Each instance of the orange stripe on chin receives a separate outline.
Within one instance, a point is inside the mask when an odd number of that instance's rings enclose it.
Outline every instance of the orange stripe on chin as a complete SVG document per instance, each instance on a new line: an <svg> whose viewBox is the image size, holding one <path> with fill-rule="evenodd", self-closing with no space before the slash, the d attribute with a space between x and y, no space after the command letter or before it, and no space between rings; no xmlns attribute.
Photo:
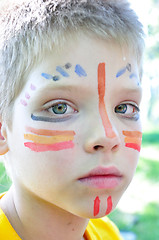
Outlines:
<svg viewBox="0 0 159 240"><path fill-rule="evenodd" d="M116 135L112 128L112 126L109 120L105 105L104 99L105 95L105 80L106 82L105 75L105 63L100 63L98 66L98 86L99 102L99 111L102 121L105 131L106 136L110 138L114 138Z"/></svg>

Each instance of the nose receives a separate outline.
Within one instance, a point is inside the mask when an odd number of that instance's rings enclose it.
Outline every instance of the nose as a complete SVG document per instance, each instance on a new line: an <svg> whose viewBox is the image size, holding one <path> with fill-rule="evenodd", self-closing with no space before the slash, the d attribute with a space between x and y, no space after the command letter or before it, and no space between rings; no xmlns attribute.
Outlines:
<svg viewBox="0 0 159 240"><path fill-rule="evenodd" d="M87 132L88 134L85 140L84 148L86 152L91 153L100 152L98 151L107 152L115 152L119 149L120 143L120 139L118 131L113 128L113 132L114 132L113 136L106 135L102 124L98 125L95 126L97 127L92 128Z"/></svg>

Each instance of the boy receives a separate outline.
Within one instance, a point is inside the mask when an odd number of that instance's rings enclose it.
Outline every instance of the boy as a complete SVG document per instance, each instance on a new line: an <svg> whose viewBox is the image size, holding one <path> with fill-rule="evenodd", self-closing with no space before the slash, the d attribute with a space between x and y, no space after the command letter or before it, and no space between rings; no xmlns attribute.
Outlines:
<svg viewBox="0 0 159 240"><path fill-rule="evenodd" d="M129 184L134 174L139 156L142 134L139 113L141 94L142 59L144 46L142 26L126 0L57 0L29 0L7 3L1 10L0 24L1 44L0 50L1 68L0 102L1 126L0 152L4 157L5 164L13 183L9 191L1 196L0 207L0 240L16 239L31 240L63 240L100 239L121 239L120 235L108 218L98 219L107 215L115 208L119 200Z"/></svg>

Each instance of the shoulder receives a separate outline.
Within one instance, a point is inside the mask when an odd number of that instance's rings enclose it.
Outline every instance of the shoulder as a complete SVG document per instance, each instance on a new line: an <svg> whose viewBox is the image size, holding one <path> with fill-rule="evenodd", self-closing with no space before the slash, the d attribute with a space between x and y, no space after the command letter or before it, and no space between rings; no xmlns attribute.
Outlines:
<svg viewBox="0 0 159 240"><path fill-rule="evenodd" d="M122 240L122 237L121 237L118 229L114 223L107 217L103 217L105 218L96 219L92 219L90 220L86 230L86 234L90 236L88 237L95 237L95 235L97 239L118 240ZM95 238L91 238L89 239L93 239Z"/></svg>
<svg viewBox="0 0 159 240"><path fill-rule="evenodd" d="M15 231L8 220L8 219L5 214L1 208L0 206L0 240L21 240L20 238ZM0 194L0 199L6 194L4 193L5 194Z"/></svg>

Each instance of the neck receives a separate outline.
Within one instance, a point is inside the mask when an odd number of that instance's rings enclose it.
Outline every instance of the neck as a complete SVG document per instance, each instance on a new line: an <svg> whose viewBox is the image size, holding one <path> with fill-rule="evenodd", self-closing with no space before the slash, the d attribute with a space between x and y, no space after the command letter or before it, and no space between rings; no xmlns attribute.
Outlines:
<svg viewBox="0 0 159 240"><path fill-rule="evenodd" d="M40 200L35 196L31 194L27 194L26 192L15 194L14 190L12 187L9 192L2 198L1 203L2 210L4 211L10 222L13 227L19 236L24 240L44 240L42 239L49 240L59 239L72 240L80 240L84 239L83 237L86 227L88 223L88 219L82 218L72 214L44 201Z"/></svg>

